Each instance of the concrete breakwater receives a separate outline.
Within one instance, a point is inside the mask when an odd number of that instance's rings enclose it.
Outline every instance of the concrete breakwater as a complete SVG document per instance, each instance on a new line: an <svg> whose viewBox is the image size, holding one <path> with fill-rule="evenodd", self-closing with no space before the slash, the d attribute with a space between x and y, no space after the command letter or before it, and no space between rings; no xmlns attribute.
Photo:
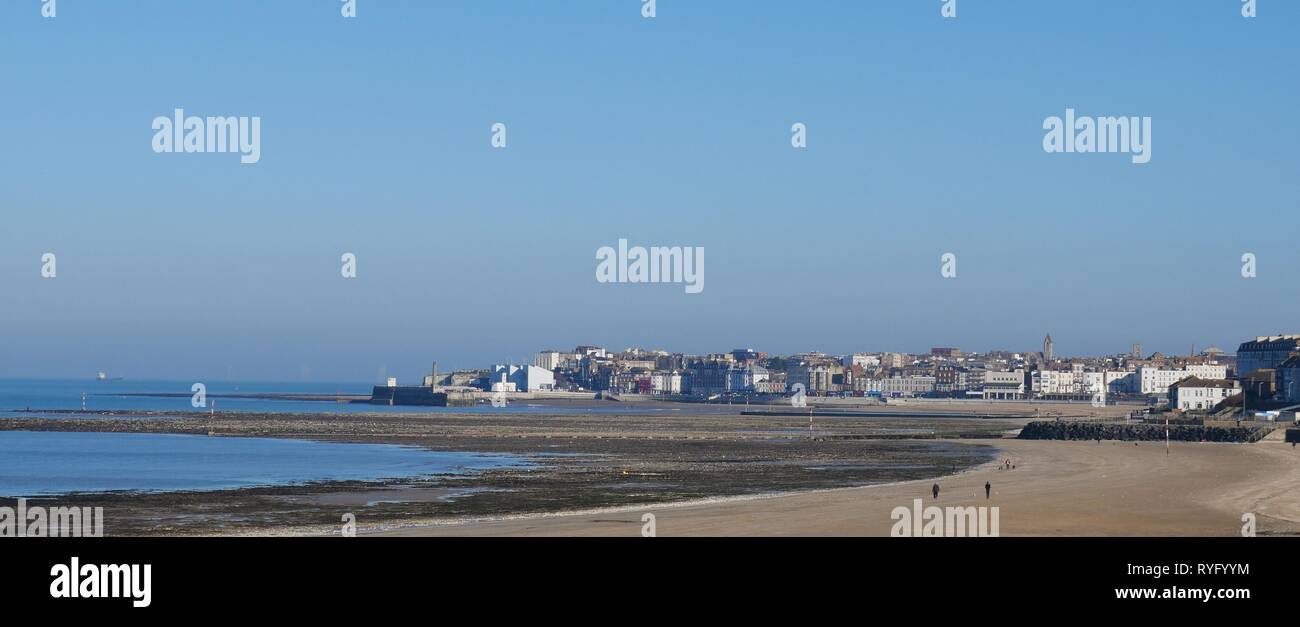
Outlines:
<svg viewBox="0 0 1300 627"><path fill-rule="evenodd" d="M371 397L361 402L380 405L457 407L467 407L490 402L495 398L510 403L526 401L581 401L596 399L595 393L547 392L489 392L466 388L434 388L419 386L373 386Z"/></svg>
<svg viewBox="0 0 1300 627"><path fill-rule="evenodd" d="M374 386L370 400L370 404L388 405L454 407L474 406L475 400L472 394L458 391L435 391L429 387L406 386Z"/></svg>
<svg viewBox="0 0 1300 627"><path fill-rule="evenodd" d="M1155 424L1133 424L1075 421L1035 421L1025 425L1019 433L1019 439L1046 440L1092 440L1157 441L1165 439L1166 426ZM1239 442L1246 443L1258 441L1274 430L1276 425L1275 424L1233 426L1169 425L1169 439L1177 441Z"/></svg>

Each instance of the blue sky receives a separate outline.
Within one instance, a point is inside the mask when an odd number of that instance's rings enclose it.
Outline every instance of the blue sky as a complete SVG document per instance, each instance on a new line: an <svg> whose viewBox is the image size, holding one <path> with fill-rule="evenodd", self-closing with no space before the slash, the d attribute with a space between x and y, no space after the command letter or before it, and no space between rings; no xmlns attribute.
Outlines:
<svg viewBox="0 0 1300 627"><path fill-rule="evenodd" d="M939 0L808 1L659 0L656 19L642 19L638 0L359 0L357 19L342 19L333 0L58 0L58 18L41 19L40 0L6 0L0 11L0 321L0 377L83 377L102 369L132 377L371 381L386 373L410 381L436 359L444 367L470 367L583 343L705 352L748 346L768 352L1033 348L1051 331L1059 354L1109 354L1140 340L1148 350L1175 352L1300 328L1297 99L1300 3L1260 0L1258 19L1243 19L1237 0L959 1L959 18L942 20ZM150 122L179 106L189 114L262 116L262 162L243 166L236 155L154 154ZM706 290L687 295L680 285L597 284L594 252L622 237L636 244L705 246ZM1123 155L1044 154L1042 121L1070 107L1085 115L1152 116L1153 159L1140 167ZM808 124L809 148L790 148L790 125ZM490 126L508 124L509 148L490 148ZM339 276L341 253L358 255L358 279ZM939 277L940 255L958 254L958 278ZM1240 278L1243 252L1259 255L1259 277ZM40 256L58 254L58 278L40 278Z"/></svg>

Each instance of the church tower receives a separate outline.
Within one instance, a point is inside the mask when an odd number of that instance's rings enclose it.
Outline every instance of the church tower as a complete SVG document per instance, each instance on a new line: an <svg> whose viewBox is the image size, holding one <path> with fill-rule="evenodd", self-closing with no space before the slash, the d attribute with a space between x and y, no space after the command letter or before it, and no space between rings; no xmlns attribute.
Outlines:
<svg viewBox="0 0 1300 627"><path fill-rule="evenodd" d="M1053 361L1053 340L1049 332L1043 343L1043 354L1045 361L1049 362L1049 363Z"/></svg>

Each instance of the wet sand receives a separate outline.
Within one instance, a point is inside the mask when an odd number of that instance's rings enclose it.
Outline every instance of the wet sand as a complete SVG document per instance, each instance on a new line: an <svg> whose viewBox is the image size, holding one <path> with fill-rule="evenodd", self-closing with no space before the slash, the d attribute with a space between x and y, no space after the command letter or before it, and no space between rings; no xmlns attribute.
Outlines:
<svg viewBox="0 0 1300 627"><path fill-rule="evenodd" d="M936 481L942 487L938 506L999 506L1002 536L1240 536L1243 513L1255 513L1258 535L1296 535L1300 530L1300 452L1272 437L1257 444L1174 443L1168 456L1162 443L996 440L996 447L1015 462L1015 470L1002 470L994 463ZM911 507L914 498L925 498L925 505L935 504L930 497L931 479L868 487L830 490L759 498L744 498L700 504L681 504L402 529L386 535L487 536L641 536L642 513L654 512L658 536L888 536L894 522L890 515L895 506ZM992 483L992 498L984 499L984 482Z"/></svg>

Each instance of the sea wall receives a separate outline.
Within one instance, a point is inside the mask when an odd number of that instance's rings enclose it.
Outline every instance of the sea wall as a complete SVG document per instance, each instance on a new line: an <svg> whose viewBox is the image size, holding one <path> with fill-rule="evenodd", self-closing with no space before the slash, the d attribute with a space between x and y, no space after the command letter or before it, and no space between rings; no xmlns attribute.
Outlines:
<svg viewBox="0 0 1300 627"><path fill-rule="evenodd" d="M1035 421L1025 425L1018 437L1022 439L1051 440L1092 440L1157 441L1165 439L1165 425L1137 424L1079 421ZM1241 442L1245 443L1258 441L1277 428L1274 424L1257 425L1247 423L1239 427L1191 425L1170 425L1169 430L1169 439L1177 441Z"/></svg>

